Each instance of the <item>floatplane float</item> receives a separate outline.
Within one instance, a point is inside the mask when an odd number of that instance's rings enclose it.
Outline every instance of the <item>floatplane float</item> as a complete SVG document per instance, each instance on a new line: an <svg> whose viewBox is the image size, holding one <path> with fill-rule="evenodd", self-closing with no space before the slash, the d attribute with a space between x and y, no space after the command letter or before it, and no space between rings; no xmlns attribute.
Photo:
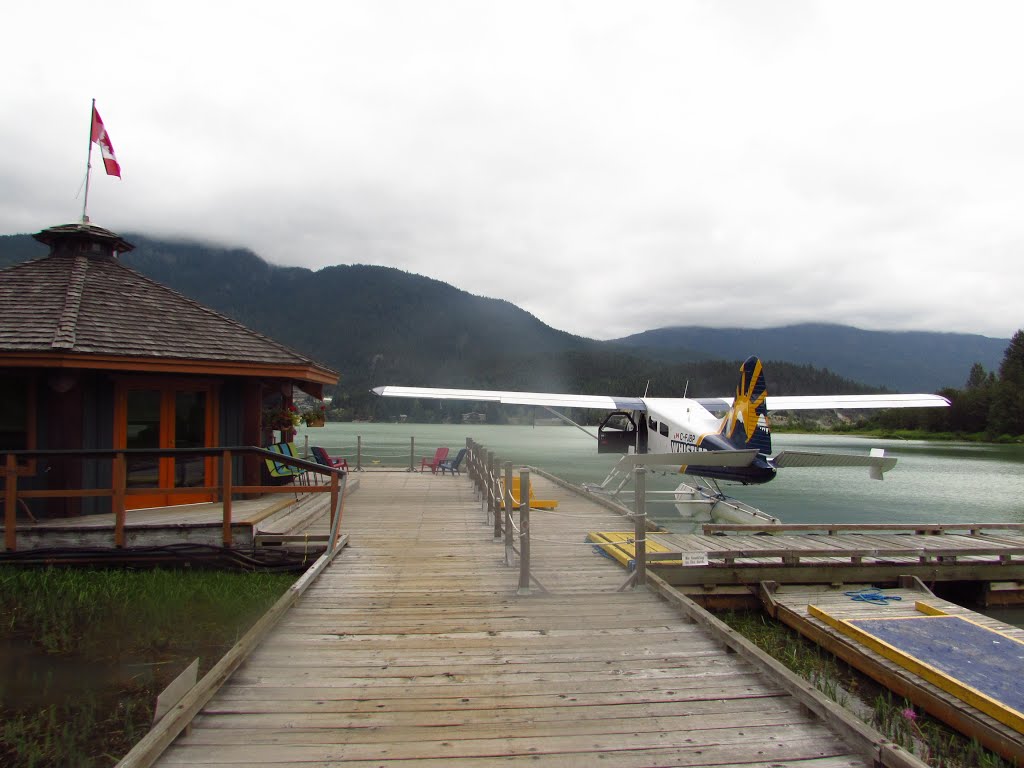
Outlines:
<svg viewBox="0 0 1024 768"><path fill-rule="evenodd" d="M867 455L784 450L772 456L769 413L777 411L948 407L950 401L937 394L912 394L797 396L768 396L761 360L752 356L742 363L736 394L732 397L690 398L619 397L611 396L389 386L373 388L378 396L483 402L538 406L596 438L598 452L624 454L602 483L586 486L593 492L617 495L626 487L637 466L671 468L694 479L694 484L683 482L673 491L676 506L684 520L748 523L778 523L778 519L721 492L719 483L760 484L773 480L779 468L867 466L870 478L880 480L898 461L875 447ZM594 434L554 408L581 408L609 411Z"/></svg>

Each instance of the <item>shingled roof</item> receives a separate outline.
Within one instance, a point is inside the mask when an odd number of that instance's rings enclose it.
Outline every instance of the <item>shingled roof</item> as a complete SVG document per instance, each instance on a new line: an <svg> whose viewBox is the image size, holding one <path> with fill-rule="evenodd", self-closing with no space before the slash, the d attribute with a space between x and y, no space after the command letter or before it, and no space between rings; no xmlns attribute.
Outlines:
<svg viewBox="0 0 1024 768"><path fill-rule="evenodd" d="M145 361L186 361L210 364L218 369L283 368L280 374L323 383L336 383L338 374L305 356L142 275L119 262L115 255L134 247L113 233L87 223L50 228L34 236L54 249L49 256L0 270L0 365L10 353L23 353L44 358L57 354L66 361L79 356L121 359L120 370L128 359L135 359L146 370Z"/></svg>

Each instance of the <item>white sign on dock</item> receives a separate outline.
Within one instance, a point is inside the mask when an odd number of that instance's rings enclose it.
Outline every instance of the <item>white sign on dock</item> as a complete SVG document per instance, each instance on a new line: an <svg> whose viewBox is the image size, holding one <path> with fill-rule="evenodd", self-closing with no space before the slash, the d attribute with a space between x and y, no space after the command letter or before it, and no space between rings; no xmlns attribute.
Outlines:
<svg viewBox="0 0 1024 768"><path fill-rule="evenodd" d="M708 566L708 557L706 552L683 552L681 555L681 565L685 567L694 566Z"/></svg>
<svg viewBox="0 0 1024 768"><path fill-rule="evenodd" d="M195 685L198 678L199 660L197 657L175 680L171 682L163 692L158 696L153 721L154 725L160 721Z"/></svg>

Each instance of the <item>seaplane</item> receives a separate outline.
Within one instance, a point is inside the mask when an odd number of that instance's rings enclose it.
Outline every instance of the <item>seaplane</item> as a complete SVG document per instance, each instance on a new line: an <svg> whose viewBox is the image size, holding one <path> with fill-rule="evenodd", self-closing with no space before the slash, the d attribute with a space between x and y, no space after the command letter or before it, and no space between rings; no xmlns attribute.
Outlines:
<svg viewBox="0 0 1024 768"><path fill-rule="evenodd" d="M538 406L596 438L598 452L624 455L599 488L606 488L616 476L623 477L639 465L679 468L677 472L697 477L710 484L712 492L696 489L703 497L725 499L717 483L760 484L773 480L780 468L866 466L870 478L880 480L896 463L896 458L885 455L883 448L872 448L867 455L784 450L772 456L769 413L779 411L949 407L947 398L933 394L834 395L819 396L768 396L762 362L751 356L740 365L738 386L733 397L632 397L389 386L376 387L372 391L382 397L455 400ZM555 408L594 409L608 411L595 434L568 418Z"/></svg>

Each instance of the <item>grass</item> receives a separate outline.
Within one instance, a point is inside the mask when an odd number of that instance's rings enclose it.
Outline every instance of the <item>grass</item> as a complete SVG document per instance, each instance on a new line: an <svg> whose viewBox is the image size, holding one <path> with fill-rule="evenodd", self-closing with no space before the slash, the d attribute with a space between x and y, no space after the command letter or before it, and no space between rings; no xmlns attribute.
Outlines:
<svg viewBox="0 0 1024 768"><path fill-rule="evenodd" d="M1015 763L1009 762L986 750L976 740L970 740L917 710L907 700L897 698L792 629L759 612L725 612L718 617L796 673L813 683L818 690L874 727L888 738L936 768L1015 768Z"/></svg>
<svg viewBox="0 0 1024 768"><path fill-rule="evenodd" d="M4 567L0 569L0 651L0 664L10 670L0 681L0 765L35 767L64 766L87 768L113 765L149 728L156 696L197 655L202 673L209 669L294 581L294 575L188 570L100 570Z"/></svg>

